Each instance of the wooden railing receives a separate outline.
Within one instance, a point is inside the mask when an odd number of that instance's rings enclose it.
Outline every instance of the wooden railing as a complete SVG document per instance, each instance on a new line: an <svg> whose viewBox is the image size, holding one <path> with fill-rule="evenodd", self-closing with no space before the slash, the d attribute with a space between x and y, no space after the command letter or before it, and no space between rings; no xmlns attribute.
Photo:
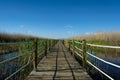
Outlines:
<svg viewBox="0 0 120 80"><path fill-rule="evenodd" d="M0 43L0 53L1 51L0 58L0 80L24 80L27 76L32 70L36 71L37 69L37 65L39 62L43 57L44 56L46 56L48 52L51 48L53 46L57 43L57 40L47 39L33 39L35 40L25 41L27 42L22 42ZM7 48L11 48L9 49L8 49ZM6 49L8 50L6 51Z"/></svg>
<svg viewBox="0 0 120 80"><path fill-rule="evenodd" d="M106 78L112 80L116 80L120 79L120 76L116 76L118 77L112 75L107 71L103 68L99 67L103 65L102 64L104 64L109 66L111 67L107 67L110 69L112 67L116 68L119 72L114 71L113 69L113 72L116 72L116 74L119 73L120 75L120 65L118 65L109 61L105 60L104 58L100 57L97 55L95 55L97 54L96 50L99 49L98 52L99 54L99 51L101 51L100 53L102 53L104 55L108 54L109 56L108 51L109 53L108 49L110 49L112 53L113 52L116 52L113 50L116 50L117 48L120 54L120 46L112 46L98 45L86 43L86 40L81 41L69 40L65 40L64 44L65 42L65 44L68 48L68 50L72 51L72 55L75 56L75 55L79 56L80 59L81 57L81 61L82 65L85 69L90 71L89 66L91 66L99 72ZM113 49L112 51L111 49ZM107 53L106 51L107 49ZM96 53L96 54L93 54L95 53ZM103 63L101 64L99 63ZM103 52L104 51L106 52Z"/></svg>

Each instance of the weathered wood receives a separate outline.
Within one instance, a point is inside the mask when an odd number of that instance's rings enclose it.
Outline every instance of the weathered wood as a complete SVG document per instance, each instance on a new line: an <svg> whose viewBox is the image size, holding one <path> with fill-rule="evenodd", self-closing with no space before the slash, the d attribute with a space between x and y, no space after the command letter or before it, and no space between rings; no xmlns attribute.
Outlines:
<svg viewBox="0 0 120 80"><path fill-rule="evenodd" d="M69 47L68 49L70 52L70 40L68 43Z"/></svg>
<svg viewBox="0 0 120 80"><path fill-rule="evenodd" d="M47 54L48 44L46 39L45 44L45 57Z"/></svg>
<svg viewBox="0 0 120 80"><path fill-rule="evenodd" d="M83 67L86 68L86 62L85 58L86 54L86 40L83 40L82 43L83 56L82 63Z"/></svg>
<svg viewBox="0 0 120 80"><path fill-rule="evenodd" d="M37 39L35 39L34 42L34 55L33 53L34 59L33 63L34 69L35 72L37 69L37 55L38 57L37 50L38 48L37 43Z"/></svg>
<svg viewBox="0 0 120 80"><path fill-rule="evenodd" d="M73 38L73 45L72 43L73 49L73 55L74 57L75 49L75 43Z"/></svg>
<svg viewBox="0 0 120 80"><path fill-rule="evenodd" d="M47 56L42 59L38 65L37 70L37 72L34 72L34 71L30 73L28 77L27 76L26 80L93 80L90 77L83 69L79 64L68 51L62 43L63 42L58 42Z"/></svg>

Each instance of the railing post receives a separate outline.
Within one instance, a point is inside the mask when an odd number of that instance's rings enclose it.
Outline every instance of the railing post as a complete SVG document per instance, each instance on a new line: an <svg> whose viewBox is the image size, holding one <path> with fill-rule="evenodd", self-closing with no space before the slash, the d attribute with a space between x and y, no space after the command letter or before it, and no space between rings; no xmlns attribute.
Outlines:
<svg viewBox="0 0 120 80"><path fill-rule="evenodd" d="M85 61L86 53L86 40L83 40L82 43L83 56L82 63L83 67L86 68L86 59Z"/></svg>
<svg viewBox="0 0 120 80"><path fill-rule="evenodd" d="M51 46L52 49L52 40L50 40Z"/></svg>
<svg viewBox="0 0 120 80"><path fill-rule="evenodd" d="M62 39L63 45L66 45L64 43L64 39L63 41Z"/></svg>
<svg viewBox="0 0 120 80"><path fill-rule="evenodd" d="M45 57L47 54L47 47L48 49L47 43L47 39L45 42Z"/></svg>
<svg viewBox="0 0 120 80"><path fill-rule="evenodd" d="M73 55L74 57L75 49L75 43L73 38Z"/></svg>
<svg viewBox="0 0 120 80"><path fill-rule="evenodd" d="M50 50L50 40L48 40L49 52Z"/></svg>
<svg viewBox="0 0 120 80"><path fill-rule="evenodd" d="M51 47L50 39L49 41L49 52L50 50L50 45Z"/></svg>
<svg viewBox="0 0 120 80"><path fill-rule="evenodd" d="M52 47L52 39L51 41L51 49Z"/></svg>
<svg viewBox="0 0 120 80"><path fill-rule="evenodd" d="M70 50L70 39L68 43L69 47L69 48L68 48L70 52Z"/></svg>
<svg viewBox="0 0 120 80"><path fill-rule="evenodd" d="M37 55L38 57L37 52L38 45L37 44L38 42L36 41L38 41L36 37L34 40L34 60L33 63L35 72L37 69Z"/></svg>

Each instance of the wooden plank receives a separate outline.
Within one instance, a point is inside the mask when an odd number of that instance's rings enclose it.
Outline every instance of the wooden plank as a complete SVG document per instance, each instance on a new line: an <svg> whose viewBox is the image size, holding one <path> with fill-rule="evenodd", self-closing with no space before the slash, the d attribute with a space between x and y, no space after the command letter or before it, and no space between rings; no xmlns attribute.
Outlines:
<svg viewBox="0 0 120 80"><path fill-rule="evenodd" d="M72 80L74 79L79 80L77 79L84 80L93 80L90 77L83 69L79 64L72 56L65 48L62 43L63 42L59 42L53 47L55 48L51 48L54 50L50 50L52 51L45 57L40 61L37 67L37 71L35 72L36 71L32 71L26 79L27 80L54 80L52 79L59 80Z"/></svg>

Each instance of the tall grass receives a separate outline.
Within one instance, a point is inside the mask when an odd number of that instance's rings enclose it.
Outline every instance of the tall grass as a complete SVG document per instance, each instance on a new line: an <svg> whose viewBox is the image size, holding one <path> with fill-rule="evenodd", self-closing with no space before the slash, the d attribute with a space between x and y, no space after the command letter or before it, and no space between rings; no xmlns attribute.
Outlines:
<svg viewBox="0 0 120 80"><path fill-rule="evenodd" d="M0 42L13 42L24 41L29 40L35 38L36 38L38 37L28 36L20 34L10 34L4 33L0 33Z"/></svg>
<svg viewBox="0 0 120 80"><path fill-rule="evenodd" d="M74 39L79 40L86 39L87 41L87 42L95 44L99 44L103 45L101 44L106 45L113 45L120 46L120 32L97 32L99 33L95 33L87 35L74 37Z"/></svg>
<svg viewBox="0 0 120 80"><path fill-rule="evenodd" d="M40 38L32 36L25 35L17 34L10 34L4 33L0 33L0 43L4 43L17 42L31 42L32 41L33 43L34 38L42 39L44 38ZM5 54L11 52L18 51L18 48L19 44L14 44L16 45L12 44L8 44L10 45L0 45L0 55L3 54ZM23 45L22 43L21 45Z"/></svg>

